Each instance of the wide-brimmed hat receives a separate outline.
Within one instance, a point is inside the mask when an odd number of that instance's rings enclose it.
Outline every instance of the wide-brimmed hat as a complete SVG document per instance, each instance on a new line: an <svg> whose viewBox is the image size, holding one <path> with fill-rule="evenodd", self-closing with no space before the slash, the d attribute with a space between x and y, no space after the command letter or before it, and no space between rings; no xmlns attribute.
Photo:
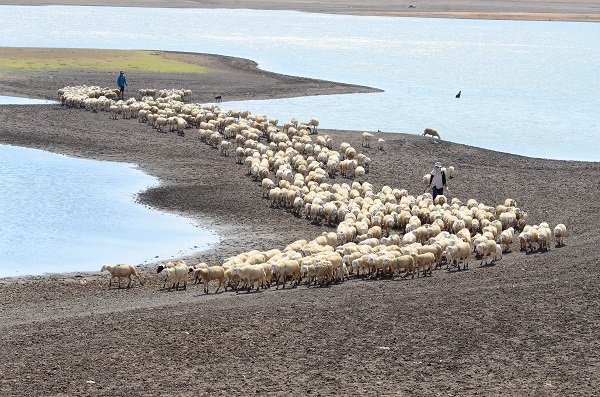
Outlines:
<svg viewBox="0 0 600 397"><path fill-rule="evenodd" d="M435 162L435 167L437 168L441 168L441 163L439 162Z"/></svg>

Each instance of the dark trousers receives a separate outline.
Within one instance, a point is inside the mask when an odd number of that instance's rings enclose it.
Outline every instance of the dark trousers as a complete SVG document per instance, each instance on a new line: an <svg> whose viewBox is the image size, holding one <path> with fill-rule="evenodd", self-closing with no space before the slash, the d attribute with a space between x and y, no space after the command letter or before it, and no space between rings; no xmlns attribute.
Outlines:
<svg viewBox="0 0 600 397"><path fill-rule="evenodd" d="M443 195L443 186L442 188L438 188L432 187L432 193L433 199L435 199L437 195Z"/></svg>

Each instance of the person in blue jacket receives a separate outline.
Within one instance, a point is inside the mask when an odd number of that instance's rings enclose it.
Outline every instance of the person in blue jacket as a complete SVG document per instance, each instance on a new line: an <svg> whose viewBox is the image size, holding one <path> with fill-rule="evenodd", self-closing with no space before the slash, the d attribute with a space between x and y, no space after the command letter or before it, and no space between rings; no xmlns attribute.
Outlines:
<svg viewBox="0 0 600 397"><path fill-rule="evenodd" d="M429 184L431 188L431 192L434 199L438 195L444 195L443 191L446 186L446 177L445 173L441 169L441 162L436 162L434 168L431 173Z"/></svg>
<svg viewBox="0 0 600 397"><path fill-rule="evenodd" d="M118 78L117 79L117 84L120 90L120 99L124 99L124 90L126 85L127 87L127 83L126 78L123 71L120 71L120 74Z"/></svg>

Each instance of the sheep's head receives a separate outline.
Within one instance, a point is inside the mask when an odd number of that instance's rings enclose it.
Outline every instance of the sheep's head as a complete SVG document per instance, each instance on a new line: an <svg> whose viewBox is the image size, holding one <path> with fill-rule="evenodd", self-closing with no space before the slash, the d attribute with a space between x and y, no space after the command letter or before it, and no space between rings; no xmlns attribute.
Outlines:
<svg viewBox="0 0 600 397"><path fill-rule="evenodd" d="M163 265L159 265L157 269L157 274L162 272L165 268Z"/></svg>
<svg viewBox="0 0 600 397"><path fill-rule="evenodd" d="M109 271L109 273L112 267L111 265L103 265L101 269L101 271Z"/></svg>

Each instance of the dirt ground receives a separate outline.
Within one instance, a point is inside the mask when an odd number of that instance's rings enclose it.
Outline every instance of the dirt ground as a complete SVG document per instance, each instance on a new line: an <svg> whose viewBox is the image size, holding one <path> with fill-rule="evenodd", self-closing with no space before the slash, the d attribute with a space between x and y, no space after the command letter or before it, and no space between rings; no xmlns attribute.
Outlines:
<svg viewBox="0 0 600 397"><path fill-rule="evenodd" d="M519 252L517 243L494 265L481 266L474 260L467 271L436 270L432 277L370 281L357 278L327 287L300 287L238 294L232 292L204 295L201 286L191 284L187 291L164 291L154 266L140 267L145 286L108 289L108 275L95 272L0 279L0 396L107 396L288 395L443 396L532 396L598 395L600 368L598 333L600 328L599 263L597 223L600 164L527 158L423 137L416 134L375 134L386 140L385 150L361 148L373 161L367 180L378 189L385 185L406 189L414 196L422 191L420 180L436 160L457 168L447 196L494 205L511 196L529 215L528 223L566 223L569 233L565 245L534 253ZM146 172L160 178L163 184L140 195L141 203L193 217L223 237L223 243L186 261L218 263L221 258L253 249L282 248L294 239L310 239L331 228L298 218L262 199L258 183L246 175L244 168L199 141L193 130L185 134L159 133L139 122L50 105L0 106L0 143L43 149L85 158L137 163ZM368 89L254 71L250 62L228 58L200 57L197 62L218 62L220 72L205 80L185 80L185 76L146 74L129 87L132 94L137 88L182 86L195 90L194 102L210 100L217 91L232 98L306 95L362 91ZM112 86L114 75L89 71L0 76L0 93L55 99L57 88L85 83ZM322 126L321 134L330 134L337 146L345 140L360 149L360 132L334 130L335 126ZM337 176L335 183L351 181Z"/></svg>

